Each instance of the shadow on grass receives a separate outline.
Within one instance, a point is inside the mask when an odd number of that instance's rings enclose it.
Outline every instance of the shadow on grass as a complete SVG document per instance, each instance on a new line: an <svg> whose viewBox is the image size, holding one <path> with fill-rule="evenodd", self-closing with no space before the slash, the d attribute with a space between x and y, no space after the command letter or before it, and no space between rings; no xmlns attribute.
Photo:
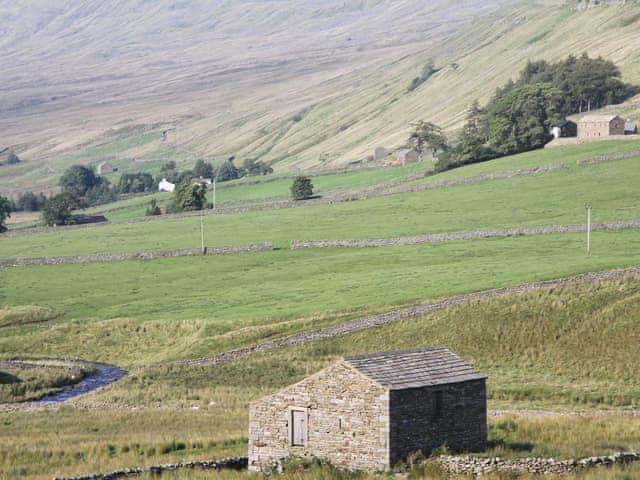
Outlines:
<svg viewBox="0 0 640 480"><path fill-rule="evenodd" d="M12 384L21 383L21 382L20 378L12 374L5 372L0 371L0 384Z"/></svg>

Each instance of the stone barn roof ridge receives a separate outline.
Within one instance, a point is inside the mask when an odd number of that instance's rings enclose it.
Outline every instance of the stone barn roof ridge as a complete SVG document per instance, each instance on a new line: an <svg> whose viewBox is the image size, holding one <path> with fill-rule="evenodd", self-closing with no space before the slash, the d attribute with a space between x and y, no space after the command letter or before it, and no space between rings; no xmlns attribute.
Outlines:
<svg viewBox="0 0 640 480"><path fill-rule="evenodd" d="M614 119L618 117L618 115L597 115L593 114L595 115L587 115L579 119L580 122L610 122Z"/></svg>
<svg viewBox="0 0 640 480"><path fill-rule="evenodd" d="M464 382L473 380L486 379L487 377L442 345L405 350L385 352L344 357L344 362L375 382L390 390L399 390Z"/></svg>

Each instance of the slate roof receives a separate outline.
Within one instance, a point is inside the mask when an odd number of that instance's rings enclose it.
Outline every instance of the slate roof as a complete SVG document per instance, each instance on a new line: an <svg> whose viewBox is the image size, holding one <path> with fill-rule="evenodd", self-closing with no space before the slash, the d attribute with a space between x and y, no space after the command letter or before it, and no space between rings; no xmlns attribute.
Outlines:
<svg viewBox="0 0 640 480"><path fill-rule="evenodd" d="M635 124L626 124L625 129L626 132L636 132L637 130L637 125Z"/></svg>
<svg viewBox="0 0 640 480"><path fill-rule="evenodd" d="M579 122L610 122L618 116L616 115L588 115L581 118Z"/></svg>
<svg viewBox="0 0 640 480"><path fill-rule="evenodd" d="M571 120L564 119L552 125L552 127L557 127L561 128L570 124L574 124L575 126L575 122L569 121Z"/></svg>
<svg viewBox="0 0 640 480"><path fill-rule="evenodd" d="M409 350L386 352L355 356L344 357L344 361L366 376L390 390L398 390L456 383L486 378L486 376L476 370L469 364L443 346L433 346Z"/></svg>

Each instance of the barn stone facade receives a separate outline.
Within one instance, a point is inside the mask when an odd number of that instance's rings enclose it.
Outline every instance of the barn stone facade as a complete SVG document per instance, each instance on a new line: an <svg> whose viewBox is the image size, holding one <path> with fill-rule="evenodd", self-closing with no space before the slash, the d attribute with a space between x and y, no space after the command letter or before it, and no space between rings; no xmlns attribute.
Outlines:
<svg viewBox="0 0 640 480"><path fill-rule="evenodd" d="M444 347L430 347L412 350L348 357L298 383L253 403L250 412L249 443L249 469L253 471L268 471L286 457L292 455L327 459L336 466L352 469L372 471L387 470L413 452L427 452L445 444L454 451L477 451L485 449L487 436L485 377Z"/></svg>
<svg viewBox="0 0 640 480"><path fill-rule="evenodd" d="M618 116L588 115L579 120L578 127L578 138L598 138L607 137L625 134L625 120Z"/></svg>

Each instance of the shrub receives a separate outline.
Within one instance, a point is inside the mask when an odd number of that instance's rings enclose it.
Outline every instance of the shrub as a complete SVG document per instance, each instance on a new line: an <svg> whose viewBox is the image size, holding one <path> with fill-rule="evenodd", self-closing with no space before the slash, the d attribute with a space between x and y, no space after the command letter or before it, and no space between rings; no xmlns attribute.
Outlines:
<svg viewBox="0 0 640 480"><path fill-rule="evenodd" d="M304 200L310 198L313 194L313 186L312 182L310 178L305 176L299 176L294 179L290 189L293 199L297 201L300 200Z"/></svg>

